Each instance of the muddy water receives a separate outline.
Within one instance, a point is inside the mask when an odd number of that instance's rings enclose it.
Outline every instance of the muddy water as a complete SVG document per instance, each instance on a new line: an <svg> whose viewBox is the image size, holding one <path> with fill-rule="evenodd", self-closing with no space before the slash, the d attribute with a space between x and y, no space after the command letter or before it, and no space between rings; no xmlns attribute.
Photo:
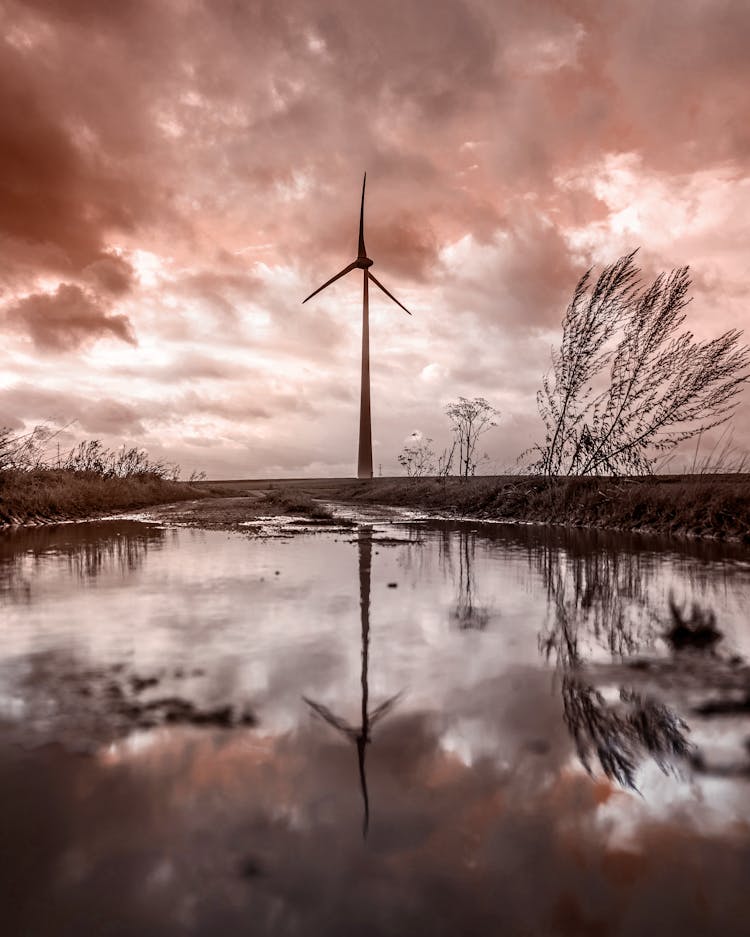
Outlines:
<svg viewBox="0 0 750 937"><path fill-rule="evenodd" d="M750 679L750 556L743 550L605 535L456 523L400 523L371 517L354 527L297 533L271 524L260 538L121 520L22 532L0 537L0 885L3 934L328 934L745 934L750 874ZM669 597L687 620L714 621L723 638L703 649L674 650L663 636L674 624Z"/></svg>

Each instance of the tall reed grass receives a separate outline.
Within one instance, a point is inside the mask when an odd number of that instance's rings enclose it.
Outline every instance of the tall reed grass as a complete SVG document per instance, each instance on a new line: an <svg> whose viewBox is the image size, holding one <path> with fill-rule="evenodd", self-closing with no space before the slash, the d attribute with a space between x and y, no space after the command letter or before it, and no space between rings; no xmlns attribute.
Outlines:
<svg viewBox="0 0 750 937"><path fill-rule="evenodd" d="M136 447L110 449L97 440L85 440L62 455L52 444L59 431L40 425L28 433L18 435L0 427L0 525L77 518L118 510L133 509L166 502L206 497L209 493L179 482L180 467L166 462L152 460L144 449Z"/></svg>

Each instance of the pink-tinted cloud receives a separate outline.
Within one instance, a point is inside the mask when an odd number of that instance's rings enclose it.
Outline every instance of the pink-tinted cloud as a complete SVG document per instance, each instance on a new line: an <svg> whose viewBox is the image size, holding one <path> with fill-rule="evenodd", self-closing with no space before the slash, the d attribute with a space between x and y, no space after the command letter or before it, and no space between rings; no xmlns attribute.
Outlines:
<svg viewBox="0 0 750 937"><path fill-rule="evenodd" d="M109 336L131 344L137 344L131 325L126 315L109 313L99 298L72 284L62 284L52 293L37 293L24 297L8 307L6 314L6 323L11 327L27 331L37 349L41 351L68 351L73 350L90 341Z"/></svg>
<svg viewBox="0 0 750 937"><path fill-rule="evenodd" d="M113 254L105 254L84 269L84 273L95 288L112 295L118 296L128 292L133 285L134 277L134 272L131 264L121 257Z"/></svg>

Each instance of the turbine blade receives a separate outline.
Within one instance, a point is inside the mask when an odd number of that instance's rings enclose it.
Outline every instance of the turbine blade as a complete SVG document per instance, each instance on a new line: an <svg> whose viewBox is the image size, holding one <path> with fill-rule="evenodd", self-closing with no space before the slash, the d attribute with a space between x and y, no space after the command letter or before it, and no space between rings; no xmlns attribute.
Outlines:
<svg viewBox="0 0 750 937"><path fill-rule="evenodd" d="M371 280L392 300L404 310L407 314L412 315L410 311L385 288L385 286L379 282L375 276L368 270L368 275Z"/></svg>
<svg viewBox="0 0 750 937"><path fill-rule="evenodd" d="M392 697L388 699L378 706L374 711L369 714L369 720L370 726L372 726L383 717L396 705L403 695L403 692L399 692Z"/></svg>
<svg viewBox="0 0 750 937"><path fill-rule="evenodd" d="M362 191L359 230L358 257L366 257L366 250L364 241L363 226L364 202L365 197L366 171L364 174Z"/></svg>
<svg viewBox="0 0 750 937"><path fill-rule="evenodd" d="M352 739L356 737L356 730L352 727L344 720L336 715L327 707L308 698L303 696L305 703L318 714L321 718L338 731Z"/></svg>
<svg viewBox="0 0 750 937"><path fill-rule="evenodd" d="M303 304L337 280L358 266L355 261L327 281L307 297L303 300Z"/></svg>

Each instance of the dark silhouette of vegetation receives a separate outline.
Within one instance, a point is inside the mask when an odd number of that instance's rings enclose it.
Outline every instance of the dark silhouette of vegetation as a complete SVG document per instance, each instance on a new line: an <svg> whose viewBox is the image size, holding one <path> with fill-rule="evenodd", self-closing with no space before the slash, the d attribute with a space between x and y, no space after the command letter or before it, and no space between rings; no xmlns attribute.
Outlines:
<svg viewBox="0 0 750 937"><path fill-rule="evenodd" d="M45 424L34 427L31 431L20 434L14 434L10 428L0 426L0 472L10 469L21 470L45 467L45 448L58 432Z"/></svg>
<svg viewBox="0 0 750 937"><path fill-rule="evenodd" d="M562 675L563 718L572 738L581 763L589 774L593 773L592 761L595 755L605 775L623 786L637 791L636 775L639 765L649 756L665 774L674 771L676 765L691 758L693 747L688 739L689 726L664 703L629 686L619 686L619 701L610 701L587 679L580 638L595 640L606 645L615 659L638 651L646 638L637 622L629 619L625 612L623 596L645 609L646 594L641 571L637 562L631 567L633 558L602 554L567 555L549 548L543 552L540 569L547 588L552 616L539 638L540 649L545 657L554 659Z"/></svg>
<svg viewBox="0 0 750 937"><path fill-rule="evenodd" d="M739 393L749 376L750 350L740 343L741 332L732 328L711 341L697 342L689 331L682 331L691 280L686 266L661 275L644 287L632 252L605 268L593 284L590 269L579 281L563 321L561 348L553 354L552 374L545 376L537 402L546 430L544 443L534 448L538 455L530 470L549 476L572 475L630 475L652 473L658 459L677 445L727 421L737 405Z"/></svg>
<svg viewBox="0 0 750 937"><path fill-rule="evenodd" d="M412 435L413 442L404 446L398 457L398 462L406 472L408 477L419 477L435 475L436 467L436 455L432 445L434 441L430 438L421 438L417 432Z"/></svg>
<svg viewBox="0 0 750 937"><path fill-rule="evenodd" d="M480 459L476 452L480 437L496 425L499 412L489 404L484 397L469 399L460 396L457 401L448 405L445 410L450 421L454 440L454 446L458 449L459 475L466 477L475 475ZM486 455L482 458L487 459Z"/></svg>
<svg viewBox="0 0 750 937"><path fill-rule="evenodd" d="M602 694L592 686L569 674L564 677L562 690L564 719L573 739L579 759L589 774L593 773L591 758L595 754L605 775L623 786L637 791L636 770L647 754L665 774L673 771L675 762L689 759L693 749L687 738L689 727L669 707L651 697L645 697L631 689L621 687L619 693L620 706L607 702Z"/></svg>
<svg viewBox="0 0 750 937"><path fill-rule="evenodd" d="M177 481L181 473L180 466L160 461L152 461L144 448L134 447L111 450L104 446L99 439L82 441L67 454L58 467L68 471L94 474L106 478L152 477Z"/></svg>
<svg viewBox="0 0 750 937"><path fill-rule="evenodd" d="M716 626L716 615L711 609L704 610L697 603L693 603L689 618L686 612L677 606L672 595L670 593L669 604L671 620L671 626L663 637L673 650L679 651L687 649L703 650L712 648L722 640L723 636Z"/></svg>
<svg viewBox="0 0 750 937"><path fill-rule="evenodd" d="M153 461L144 448L135 446L110 449L97 439L82 441L65 453L61 454L59 444L53 453L51 443L63 430L41 423L28 433L14 435L10 429L0 427L0 470L30 471L44 469L53 469L95 475L105 478L127 478L147 476L175 481L180 480L181 466L160 460ZM205 477L205 473L193 473L190 479L197 480L199 476Z"/></svg>

